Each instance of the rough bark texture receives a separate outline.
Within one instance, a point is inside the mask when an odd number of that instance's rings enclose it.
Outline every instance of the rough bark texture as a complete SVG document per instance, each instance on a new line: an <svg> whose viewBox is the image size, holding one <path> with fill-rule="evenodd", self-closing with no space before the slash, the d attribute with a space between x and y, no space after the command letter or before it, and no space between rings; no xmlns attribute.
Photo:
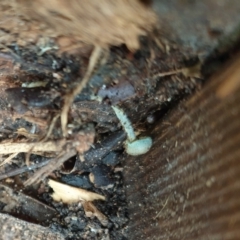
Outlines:
<svg viewBox="0 0 240 240"><path fill-rule="evenodd" d="M172 112L159 122L152 132L154 143L152 150L142 157L126 159L125 174L125 181L127 185L127 196L129 204L130 223L129 228L129 239L225 239L238 239L240 235L240 206L239 202L240 192L240 147L240 90L239 86L240 80L240 56L238 55L224 70L213 76L209 83L204 88L192 98L176 107Z"/></svg>

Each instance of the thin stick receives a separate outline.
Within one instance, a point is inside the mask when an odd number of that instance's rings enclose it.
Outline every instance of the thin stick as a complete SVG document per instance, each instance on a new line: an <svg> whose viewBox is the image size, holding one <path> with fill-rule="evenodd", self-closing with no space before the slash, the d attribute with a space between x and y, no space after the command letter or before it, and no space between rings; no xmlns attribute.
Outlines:
<svg viewBox="0 0 240 240"><path fill-rule="evenodd" d="M66 141L64 140L58 140L60 141L55 141L41 142L35 143L37 142L31 143L6 143L0 144L0 152L1 154L5 154L16 153L25 152L25 153L30 151L39 152L58 152L62 150L62 148L66 143Z"/></svg>
<svg viewBox="0 0 240 240"><path fill-rule="evenodd" d="M172 75L180 73L182 73L184 69L179 69L177 70L170 71L168 72L158 73L153 76L153 79L155 79L159 77L163 77Z"/></svg>
<svg viewBox="0 0 240 240"><path fill-rule="evenodd" d="M10 156L6 158L3 162L0 163L0 166L2 166L10 162L14 157L18 155L18 152L11 154Z"/></svg>
<svg viewBox="0 0 240 240"><path fill-rule="evenodd" d="M89 63L88 66L87 71L84 76L82 80L77 86L70 94L65 97L65 101L62 109L61 116L61 121L63 136L66 137L67 135L67 130L68 114L70 107L74 100L74 99L78 93L79 94L86 85L88 82L98 61L101 55L102 49L102 48L96 45L90 57Z"/></svg>
<svg viewBox="0 0 240 240"><path fill-rule="evenodd" d="M60 114L56 114L58 115L54 116L49 127L48 131L46 135L41 141L41 142L45 142L50 136L53 130L57 120L60 116Z"/></svg>
<svg viewBox="0 0 240 240"><path fill-rule="evenodd" d="M25 160L27 166L29 166L30 160L30 156L32 153L35 146L40 143L44 142L48 139L52 132L57 120L60 115L61 114L57 114L52 120L47 133L45 137L41 140L39 141L41 142L36 143L36 145L31 148L33 149L31 149L26 153Z"/></svg>
<svg viewBox="0 0 240 240"><path fill-rule="evenodd" d="M164 203L162 208L155 217L154 219L158 218L160 214L166 206L168 202L170 195L169 195L166 200L165 203Z"/></svg>
<svg viewBox="0 0 240 240"><path fill-rule="evenodd" d="M1 43L0 44L0 48L2 48L8 51L18 60L21 58L10 48Z"/></svg>
<svg viewBox="0 0 240 240"><path fill-rule="evenodd" d="M30 178L23 184L26 186L28 186L34 183L38 183L41 180L47 177L48 175L59 167L66 161L70 158L76 155L76 150L72 149L65 153L65 155L62 151L57 157L53 159L45 166L38 171Z"/></svg>
<svg viewBox="0 0 240 240"><path fill-rule="evenodd" d="M52 159L48 159L44 161L39 162L41 163L34 164L30 166L23 166L25 167L15 169L10 171L6 173L0 174L0 180L2 180L6 178L15 176L26 172L31 171L38 168L42 167L49 163L51 160Z"/></svg>

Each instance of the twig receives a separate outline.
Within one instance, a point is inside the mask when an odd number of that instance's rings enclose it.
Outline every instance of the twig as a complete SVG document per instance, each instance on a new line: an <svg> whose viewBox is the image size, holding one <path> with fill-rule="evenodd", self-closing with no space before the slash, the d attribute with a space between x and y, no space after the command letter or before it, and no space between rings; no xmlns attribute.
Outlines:
<svg viewBox="0 0 240 240"><path fill-rule="evenodd" d="M23 115L25 116L21 116L27 121L38 125L41 127L46 127L48 123L47 122L46 120L39 118L31 116ZM17 115L16 118L18 117Z"/></svg>
<svg viewBox="0 0 240 240"><path fill-rule="evenodd" d="M0 163L0 166L2 166L10 162L14 157L18 155L18 152L11 154L10 156L6 158L3 162Z"/></svg>
<svg viewBox="0 0 240 240"><path fill-rule="evenodd" d="M155 79L159 77L163 77L172 75L180 73L184 72L183 71L183 69L180 69L171 71L168 72L158 73L153 76L153 79Z"/></svg>
<svg viewBox="0 0 240 240"><path fill-rule="evenodd" d="M89 80L98 61L101 55L102 49L101 47L97 46L96 45L90 57L89 63L88 66L87 71L84 76L82 80L72 92L66 96L65 97L65 101L62 109L61 116L61 121L63 136L67 136L67 130L68 114L70 107L74 100L74 99L78 93L79 94L86 85Z"/></svg>
<svg viewBox="0 0 240 240"><path fill-rule="evenodd" d="M65 139L57 141L40 142L36 143L37 142L31 143L4 143L0 144L0 153L3 154L7 154L16 153L33 151L36 152L58 152L62 150L63 146L67 143Z"/></svg>
<svg viewBox="0 0 240 240"><path fill-rule="evenodd" d="M66 153L61 152L56 158L52 159L51 160L49 163L38 171L24 183L25 186L32 185L30 184L36 183L48 176L51 172L55 170L59 167L67 160L72 157L76 155L76 151L75 149L71 149Z"/></svg>
<svg viewBox="0 0 240 240"><path fill-rule="evenodd" d="M84 171L85 167L87 169L98 162L111 151L119 146L121 146L123 141L125 140L126 136L125 132L121 131L114 133L106 139L104 140L100 143L98 143L83 155L85 160L83 163L79 163L79 166L77 166L78 171L80 169ZM29 166L25 166L25 167L8 172L9 173L0 174L0 180L9 177L24 173L25 172L30 171L48 164L46 167L40 170L39 169L40 173L35 173L41 176L42 178L42 174L46 171L49 172L46 174L48 174L56 169L64 163L64 162L76 154L75 150L71 153L73 154L72 156L70 152L70 156L69 158L69 153L68 153L60 158L59 154L58 157L49 159L40 163Z"/></svg>
<svg viewBox="0 0 240 240"><path fill-rule="evenodd" d="M44 161L39 162L41 163L34 164L30 166L25 166L21 168L15 169L6 173L0 174L0 180L2 180L6 178L15 176L26 172L31 171L38 168L42 167L49 163L51 160L52 159L48 159Z"/></svg>
<svg viewBox="0 0 240 240"><path fill-rule="evenodd" d="M31 148L26 154L25 160L27 167L29 164L30 160L30 156L32 153L35 146L40 143L44 142L48 139L52 132L57 120L60 116L60 114L57 114L52 120L47 133L45 137L41 140L39 141L41 142L36 143L36 145Z"/></svg>
<svg viewBox="0 0 240 240"><path fill-rule="evenodd" d="M20 60L20 58L12 49L1 43L0 44L0 48L2 48L6 50L12 54L15 58L16 60Z"/></svg>
<svg viewBox="0 0 240 240"><path fill-rule="evenodd" d="M155 217L154 219L157 219L160 214L166 206L168 202L170 195L169 195L164 204L162 208Z"/></svg>
<svg viewBox="0 0 240 240"><path fill-rule="evenodd" d="M60 114L56 114L58 115L54 116L49 127L48 131L46 135L41 141L42 142L44 142L48 139L52 132L57 120L60 116Z"/></svg>

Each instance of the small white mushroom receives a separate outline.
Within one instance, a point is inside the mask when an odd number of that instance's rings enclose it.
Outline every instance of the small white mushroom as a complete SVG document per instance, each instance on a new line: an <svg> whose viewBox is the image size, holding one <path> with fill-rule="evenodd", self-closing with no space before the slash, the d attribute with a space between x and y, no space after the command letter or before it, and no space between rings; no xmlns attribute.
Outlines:
<svg viewBox="0 0 240 240"><path fill-rule="evenodd" d="M152 141L151 137L146 137L138 139L136 139L136 136L134 130L130 121L126 115L123 110L115 106L112 106L113 109L125 131L127 135L127 141L125 142L125 146L126 152L130 155L135 156L144 154L147 152L148 152L152 145Z"/></svg>
<svg viewBox="0 0 240 240"><path fill-rule="evenodd" d="M151 137L145 137L140 139L139 139L132 142L126 141L125 146L126 152L130 155L135 156L144 154L149 151L152 145L152 141Z"/></svg>

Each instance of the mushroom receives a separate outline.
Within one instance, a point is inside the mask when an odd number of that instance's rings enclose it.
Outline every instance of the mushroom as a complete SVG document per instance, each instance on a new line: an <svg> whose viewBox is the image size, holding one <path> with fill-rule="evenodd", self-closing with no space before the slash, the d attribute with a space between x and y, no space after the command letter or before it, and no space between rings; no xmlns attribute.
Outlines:
<svg viewBox="0 0 240 240"><path fill-rule="evenodd" d="M152 138L147 136L148 137L143 137L139 139L137 139L134 130L130 121L122 109L121 109L116 106L112 106L112 107L122 126L127 135L127 139L125 143L125 149L128 154L134 156L136 156L144 154L149 151L152 145Z"/></svg>

